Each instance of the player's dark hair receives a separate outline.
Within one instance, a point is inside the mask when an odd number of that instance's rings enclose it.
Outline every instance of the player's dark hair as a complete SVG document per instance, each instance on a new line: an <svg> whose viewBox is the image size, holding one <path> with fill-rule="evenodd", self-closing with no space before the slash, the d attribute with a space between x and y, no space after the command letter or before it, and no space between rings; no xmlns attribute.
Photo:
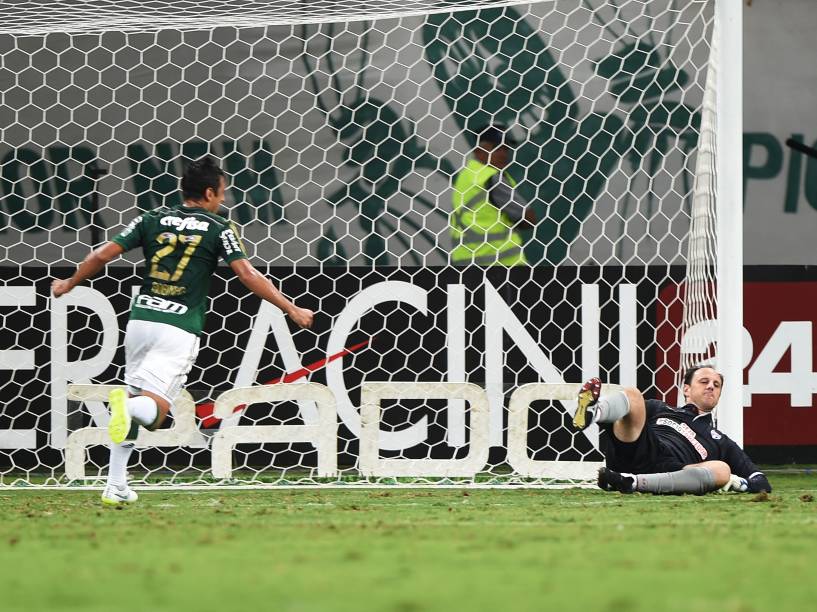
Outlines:
<svg viewBox="0 0 817 612"><path fill-rule="evenodd" d="M206 156L189 164L185 170L181 182L182 195L185 200L199 200L205 197L205 193L208 188L212 188L214 192L218 191L221 178L226 176L224 172L211 156Z"/></svg>
<svg viewBox="0 0 817 612"><path fill-rule="evenodd" d="M707 364L699 364L701 365L692 366L685 372L683 382L684 385L690 385L695 373L699 370L705 368L714 369L713 365ZM721 387L723 387L724 381L723 374L715 370L721 380Z"/></svg>

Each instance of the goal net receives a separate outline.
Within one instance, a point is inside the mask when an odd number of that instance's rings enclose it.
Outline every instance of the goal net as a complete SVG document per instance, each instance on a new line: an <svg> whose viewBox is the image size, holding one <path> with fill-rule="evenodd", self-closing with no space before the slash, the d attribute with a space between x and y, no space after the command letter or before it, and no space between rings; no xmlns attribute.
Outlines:
<svg viewBox="0 0 817 612"><path fill-rule="evenodd" d="M143 272L141 254L132 251L92 281L57 300L50 297L50 281L70 275L89 249L108 240L145 209L180 203L179 178L186 162L210 153L229 174L227 206L253 262L299 304L317 311L313 330L295 330L280 313L249 293L225 267L217 271L199 357L164 429L141 432L129 468L132 484L475 484L560 485L591 480L601 459L595 426L579 434L569 427L579 383L591 375L674 402L676 373L689 352L710 358L717 310L715 206L715 75L711 60L716 9L711 0L552 0L540 2L272 2L247 0L168 2L156 0L59 2L5 1L0 9L0 238L0 485L99 485L108 468L106 393L124 379L124 337L129 305ZM538 220L515 229L524 245L524 265L451 265L453 183L472 155L481 128L502 125L517 143L507 174Z"/></svg>

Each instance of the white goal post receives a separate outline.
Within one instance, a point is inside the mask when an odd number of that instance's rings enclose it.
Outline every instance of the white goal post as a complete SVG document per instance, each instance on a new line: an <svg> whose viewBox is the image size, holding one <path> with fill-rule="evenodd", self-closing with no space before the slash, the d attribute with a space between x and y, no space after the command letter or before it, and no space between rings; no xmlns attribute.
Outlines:
<svg viewBox="0 0 817 612"><path fill-rule="evenodd" d="M718 147L717 164L718 188L716 192L718 249L717 302L718 312L729 315L719 317L717 329L718 367L730 383L723 391L718 425L739 445L743 446L743 371L745 366L743 316L743 193L742 154L725 154L729 151L742 151L743 127L743 111L742 4L720 0L716 5L717 60L719 65L717 84L717 143Z"/></svg>
<svg viewBox="0 0 817 612"><path fill-rule="evenodd" d="M142 211L181 201L177 182L186 162L209 153L229 175L226 213L238 226L253 264L274 279L295 302L317 311L314 329L294 331L280 312L249 294L225 268L216 271L201 352L165 430L140 433L128 472L135 486L562 486L589 481L601 460L596 427L577 433L569 425L580 381L599 375L608 389L636 386L648 396L676 402L682 367L713 361L726 378L718 426L742 442L742 3L732 0L555 0L524 2L291 2L253 0L129 2L25 0L0 4L0 113L0 207L0 486L98 486L108 470L106 391L123 383L124 325L143 272L141 253L128 253L91 282L58 299L50 298L50 279L68 276L91 248L112 237ZM453 182L472 156L479 132L496 124L516 142L506 173L537 222L513 228L523 245L524 265L452 265Z"/></svg>

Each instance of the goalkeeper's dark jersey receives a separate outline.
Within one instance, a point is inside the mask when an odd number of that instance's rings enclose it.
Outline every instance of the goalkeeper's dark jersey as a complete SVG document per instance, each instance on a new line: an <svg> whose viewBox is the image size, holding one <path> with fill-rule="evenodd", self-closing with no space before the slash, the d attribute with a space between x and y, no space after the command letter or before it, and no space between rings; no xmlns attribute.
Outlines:
<svg viewBox="0 0 817 612"><path fill-rule="evenodd" d="M760 471L739 446L724 434L713 427L711 414L698 414L693 404L678 408L674 408L659 400L647 400L646 405L647 427L651 428L659 442L660 454L664 457L676 460L683 465L689 465L711 460L725 461L730 467L733 474L746 478Z"/></svg>
<svg viewBox="0 0 817 612"><path fill-rule="evenodd" d="M225 218L201 208L183 206L161 207L145 213L133 220L113 241L128 250L141 246L145 260L145 271L139 293L132 302L130 320L144 320L169 324L199 336L203 328L211 277L221 258L228 263L247 257L234 225Z"/></svg>

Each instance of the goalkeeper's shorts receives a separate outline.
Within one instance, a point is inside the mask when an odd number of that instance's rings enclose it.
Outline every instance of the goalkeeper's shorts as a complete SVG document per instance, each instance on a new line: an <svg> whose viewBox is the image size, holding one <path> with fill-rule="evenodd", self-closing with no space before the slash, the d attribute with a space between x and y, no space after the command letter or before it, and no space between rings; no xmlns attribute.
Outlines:
<svg viewBox="0 0 817 612"><path fill-rule="evenodd" d="M654 430L645 424L637 440L633 442L623 442L617 439L613 432L613 424L602 424L599 429L599 448L605 456L607 466L614 471L639 474L676 471L683 468L684 464L674 457L667 455Z"/></svg>

